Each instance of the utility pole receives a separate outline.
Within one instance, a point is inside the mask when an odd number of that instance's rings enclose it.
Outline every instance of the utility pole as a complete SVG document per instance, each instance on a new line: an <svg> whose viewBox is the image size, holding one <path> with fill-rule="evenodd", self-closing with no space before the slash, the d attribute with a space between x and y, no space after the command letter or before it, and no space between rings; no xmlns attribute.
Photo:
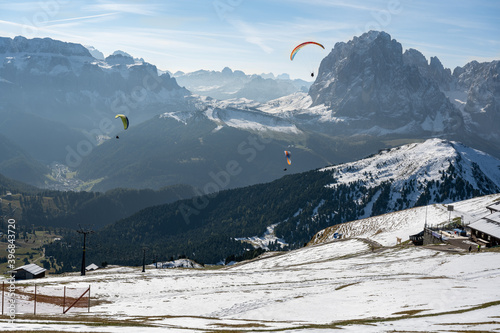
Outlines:
<svg viewBox="0 0 500 333"><path fill-rule="evenodd" d="M85 262L86 244L86 238L87 234L90 234L94 232L95 231L89 230L82 230L84 229L80 227L80 230L77 230L78 233L83 234L84 238L83 239L83 248L82 259L81 272L81 276L85 276L86 270Z"/></svg>
<svg viewBox="0 0 500 333"><path fill-rule="evenodd" d="M144 245L143 250L143 265L142 272L145 272L145 255L147 246L146 248Z"/></svg>

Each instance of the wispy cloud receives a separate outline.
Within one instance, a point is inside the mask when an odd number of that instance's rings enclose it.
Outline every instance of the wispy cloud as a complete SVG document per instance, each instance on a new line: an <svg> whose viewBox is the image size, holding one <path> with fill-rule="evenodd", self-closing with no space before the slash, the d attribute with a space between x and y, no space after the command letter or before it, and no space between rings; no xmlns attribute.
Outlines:
<svg viewBox="0 0 500 333"><path fill-rule="evenodd" d="M288 4L292 3L303 4L308 6L328 8L336 7L339 8L345 8L363 11L375 11L387 7L387 0L382 1L378 0L372 1L363 1L362 3L359 1L328 0L327 0L277 0Z"/></svg>
<svg viewBox="0 0 500 333"><path fill-rule="evenodd" d="M70 18L47 21L46 24L62 22L75 21L79 21L92 19L99 18L116 15L118 13L116 12L112 13L108 13L95 15L88 16L85 16Z"/></svg>
<svg viewBox="0 0 500 333"><path fill-rule="evenodd" d="M264 52L269 53L273 53L273 48L269 46L265 43L265 39L261 36L264 35L253 26L240 19L228 18L226 21L239 31L244 39L248 42L256 45L260 47Z"/></svg>
<svg viewBox="0 0 500 333"><path fill-rule="evenodd" d="M158 15L159 11L165 7L152 4L145 4L115 3L101 3L99 4L81 6L83 10L90 11L120 12L125 13L136 14L140 15L153 16Z"/></svg>

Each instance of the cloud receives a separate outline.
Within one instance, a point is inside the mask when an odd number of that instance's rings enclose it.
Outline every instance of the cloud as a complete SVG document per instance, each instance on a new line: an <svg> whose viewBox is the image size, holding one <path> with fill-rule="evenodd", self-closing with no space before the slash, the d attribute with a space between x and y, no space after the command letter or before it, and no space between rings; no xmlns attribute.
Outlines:
<svg viewBox="0 0 500 333"><path fill-rule="evenodd" d="M118 13L114 12L116 13L108 13L95 15L78 17L70 18L55 20L47 21L46 23L66 22L69 21L78 21L91 19L100 18L108 16L116 15Z"/></svg>
<svg viewBox="0 0 500 333"><path fill-rule="evenodd" d="M264 52L269 53L273 53L273 48L272 48L265 44L264 38L261 37L262 34L255 28L247 23L240 19L231 18L227 18L226 21L240 32L243 36L247 42L254 44L260 47Z"/></svg>
<svg viewBox="0 0 500 333"><path fill-rule="evenodd" d="M290 3L295 3L304 4L309 6L322 7L333 7L346 8L364 11L373 11L380 10L381 7L376 5L369 6L365 5L356 4L352 2L340 0L288 0L284 1L289 4ZM387 1L379 1L377 2L382 3L386 6Z"/></svg>
<svg viewBox="0 0 500 333"><path fill-rule="evenodd" d="M165 7L151 4L140 4L118 3L101 3L99 4L81 6L83 10L92 11L97 11L118 12L134 14L150 16L156 16L160 10Z"/></svg>

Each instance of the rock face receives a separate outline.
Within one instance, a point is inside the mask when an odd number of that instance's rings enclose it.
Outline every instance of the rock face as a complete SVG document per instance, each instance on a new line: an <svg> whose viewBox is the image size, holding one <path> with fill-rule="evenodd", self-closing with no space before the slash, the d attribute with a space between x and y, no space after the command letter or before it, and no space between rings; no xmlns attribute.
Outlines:
<svg viewBox="0 0 500 333"><path fill-rule="evenodd" d="M496 60L488 63L480 63L473 61L462 67L455 68L453 75L455 86L455 94L466 96L466 100L458 100L458 106L461 110L466 120L467 131L473 133L486 140L491 140L500 144L500 61Z"/></svg>
<svg viewBox="0 0 500 333"><path fill-rule="evenodd" d="M407 133L414 135L429 133L440 135L455 133L461 130L463 126L461 114L441 91L436 78L445 83L448 78L443 67L436 57L428 66L424 56L414 49L403 54L401 44L384 32L371 31L346 43L337 43L332 51L321 63L317 79L309 91L314 106L323 104L331 110L332 116L350 125L341 127L336 126L335 130L348 134L360 133L375 134Z"/></svg>
<svg viewBox="0 0 500 333"><path fill-rule="evenodd" d="M85 47L79 44L65 42L49 39L51 38L35 38L30 40L22 36L18 36L13 39L9 38L0 38L0 54L14 54L19 53L44 54L49 54L67 56L80 56L92 58L91 54Z"/></svg>

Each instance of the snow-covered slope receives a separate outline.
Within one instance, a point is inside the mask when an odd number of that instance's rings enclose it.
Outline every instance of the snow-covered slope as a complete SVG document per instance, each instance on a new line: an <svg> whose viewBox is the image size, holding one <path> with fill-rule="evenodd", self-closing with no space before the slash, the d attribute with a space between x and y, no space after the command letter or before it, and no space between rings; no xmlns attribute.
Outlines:
<svg viewBox="0 0 500 333"><path fill-rule="evenodd" d="M291 187L290 197L282 196L283 203L293 199L297 206L287 210L279 220L270 221L276 237L280 238L292 248L300 247L312 238L314 234L328 226L335 225L342 226L346 222L373 217L365 222L365 226L356 230L364 230L366 226L375 234L378 229L372 230L371 224L378 221L378 216L388 213L431 204L446 204L457 201L500 192L500 161L482 152L472 149L461 144L440 139L430 139L424 142L406 145L388 150L384 150L370 157L357 161L320 169L289 180ZM421 217L422 211L417 209L408 212L410 217ZM412 225L404 237L419 232L418 228ZM396 218L393 223L404 226L409 220ZM258 235L246 235L248 240L263 238ZM303 193L312 193L307 197L303 197ZM254 242L255 246L260 246L259 242ZM470 220L466 214L465 219Z"/></svg>
<svg viewBox="0 0 500 333"><path fill-rule="evenodd" d="M358 184L368 189L386 184L388 188L384 194L387 198L389 210L411 207L416 204L419 199L428 202L445 202L467 198L467 194L479 190L484 190L488 193L500 192L500 161L484 153L455 142L450 142L439 139L430 139L422 143L407 145L381 152L373 157L354 162L322 169L323 172L331 172L336 181L329 186L333 188L343 185ZM449 190L447 200L441 200L442 195L453 182L453 189ZM366 203L369 205L374 203L384 191L383 189L379 194L371 198L372 202ZM356 199L363 202L363 195L353 194Z"/></svg>
<svg viewBox="0 0 500 333"><path fill-rule="evenodd" d="M450 203L454 208L453 212L448 211L447 205L437 204L419 207L354 221L333 226L320 231L311 240L310 244L319 244L335 240L334 233L342 234L342 238L366 238L377 242L385 246L392 246L397 244L397 238L401 238L403 242L409 239L409 236L416 234L422 231L425 224L432 225L436 225L444 223L455 218L460 218L463 224L467 225L491 213L486 207L496 202L500 202L500 194L493 194L462 201Z"/></svg>
<svg viewBox="0 0 500 333"><path fill-rule="evenodd" d="M250 331L317 332L340 330L347 332L455 332L464 330L478 332L497 332L500 307L500 268L500 252L490 252L459 254L418 247L391 247L372 252L368 241L352 238L309 246L290 252L268 254L252 261L221 269L159 269L149 268L143 273L140 267L112 267L91 272L84 276L74 273L15 283L18 291L33 294L36 282L38 299L36 320L32 320L33 298L21 296L17 302L17 313L13 323L8 323L8 318L0 318L0 329L17 331L46 330L67 332L86 331L114 332L132 331L137 332L202 332L211 331L246 332ZM61 316L62 307L41 296L50 295L60 298L64 291L62 285L66 287L67 293L74 297L91 286L91 308L78 307ZM415 225L423 225L420 216L412 216L405 212L399 212L379 218L377 240L394 239L394 220L411 219ZM454 204L460 209L477 212L493 200L500 200L500 194ZM428 213L429 223L437 223L443 218L438 214ZM369 233L351 235L371 237Z"/></svg>

